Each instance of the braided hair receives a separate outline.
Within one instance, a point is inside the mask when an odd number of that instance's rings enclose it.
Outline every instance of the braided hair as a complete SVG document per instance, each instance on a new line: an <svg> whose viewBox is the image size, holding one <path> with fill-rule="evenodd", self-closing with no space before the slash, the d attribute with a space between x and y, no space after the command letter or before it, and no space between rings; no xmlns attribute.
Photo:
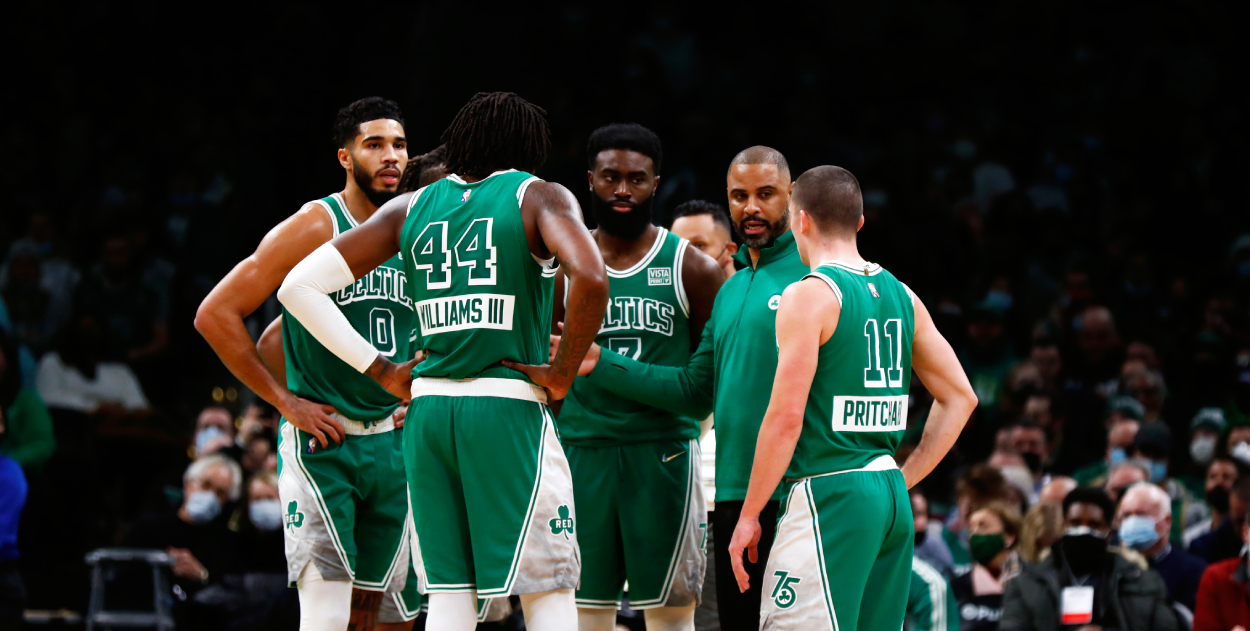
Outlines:
<svg viewBox="0 0 1250 631"><path fill-rule="evenodd" d="M512 168L532 173L540 167L550 146L550 130L543 109L510 92L479 92L459 111L440 139L447 147L446 164L448 172L471 177L485 177L494 171Z"/></svg>

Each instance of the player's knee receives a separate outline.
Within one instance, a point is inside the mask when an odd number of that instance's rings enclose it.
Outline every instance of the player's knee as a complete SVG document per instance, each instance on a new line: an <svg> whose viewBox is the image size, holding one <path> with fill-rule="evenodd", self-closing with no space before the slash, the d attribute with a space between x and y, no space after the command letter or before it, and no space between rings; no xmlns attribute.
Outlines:
<svg viewBox="0 0 1250 631"><path fill-rule="evenodd" d="M688 606L678 607L663 607L644 610L647 631L694 631L694 612L698 605L692 603Z"/></svg>
<svg viewBox="0 0 1250 631"><path fill-rule="evenodd" d="M578 627L578 631L614 631L616 622L616 609L599 609L583 608L579 607L577 611Z"/></svg>
<svg viewBox="0 0 1250 631"><path fill-rule="evenodd" d="M300 605L300 631L345 631L350 621L352 583L348 581L328 581L323 578L314 564L310 563L305 569L298 582L298 589Z"/></svg>
<svg viewBox="0 0 1250 631"><path fill-rule="evenodd" d="M524 594L520 596L521 603L526 622L527 628L557 631L576 631L578 618L573 589L559 589L550 591L530 594Z"/></svg>

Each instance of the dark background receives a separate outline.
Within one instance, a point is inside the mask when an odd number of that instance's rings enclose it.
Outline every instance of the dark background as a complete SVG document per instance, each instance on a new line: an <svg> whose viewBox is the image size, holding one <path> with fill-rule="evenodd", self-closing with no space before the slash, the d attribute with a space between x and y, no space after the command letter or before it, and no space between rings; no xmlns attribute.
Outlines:
<svg viewBox="0 0 1250 631"><path fill-rule="evenodd" d="M987 457L995 430L1020 406L1010 402L1004 375L1040 339L1057 340L1064 352L1063 390L1071 395L1070 427L1087 427L1092 457L1101 457L1101 399L1131 341L1149 346L1168 388L1162 419L1174 428L1174 469L1184 467L1189 419L1200 405L1224 407L1232 422L1243 422L1236 381L1250 362L1250 300L1250 243L1236 240L1248 230L1244 38L1227 2L1124 3L1030 2L793 3L726 2L700 9L645 4L519 3L488 9L457 3L336 4L280 3L162 5L159 10L111 4L24 3L5 19L6 85L0 143L4 159L0 252L27 232L32 213L50 214L58 253L89 277L109 235L130 238L138 265L164 269L170 345L137 371L168 435L189 438L196 411L236 384L191 326L195 308L210 288L275 224L307 202L343 188L329 129L337 109L358 98L380 94L401 103L412 156L433 148L456 110L477 91L511 90L547 109L554 145L541 175L586 196L584 142L592 129L608 122L640 122L665 142L658 219L692 197L725 203L724 174L730 157L748 145L767 144L785 153L795 174L819 164L839 164L857 175L865 192L867 220L860 250L907 282L933 311L971 373L986 366L987 380L973 379L983 402L959 447L932 485L943 496L958 468ZM1111 307L1118 329L1112 360L1092 360L1076 342L1081 310L1091 304ZM980 345L967 337L974 312L1002 326L1001 334ZM118 538L137 513L121 512L98 524L99 544ZM249 397L223 399L237 411ZM31 347L36 357L53 343L46 340Z"/></svg>

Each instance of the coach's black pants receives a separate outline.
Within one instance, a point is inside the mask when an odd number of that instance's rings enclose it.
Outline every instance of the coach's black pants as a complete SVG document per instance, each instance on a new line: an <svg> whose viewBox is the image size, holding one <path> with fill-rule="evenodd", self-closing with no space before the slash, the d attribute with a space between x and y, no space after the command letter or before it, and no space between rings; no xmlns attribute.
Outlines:
<svg viewBox="0 0 1250 631"><path fill-rule="evenodd" d="M767 503L759 517L762 533L758 548L758 563L752 563L744 552L744 565L750 577L750 587L746 593L740 592L731 564L728 548L743 506L743 501L716 502L713 514L713 536L715 563L717 602L722 631L758 631L760 619L761 589L764 581L764 572L775 536L777 514L779 502L774 500Z"/></svg>

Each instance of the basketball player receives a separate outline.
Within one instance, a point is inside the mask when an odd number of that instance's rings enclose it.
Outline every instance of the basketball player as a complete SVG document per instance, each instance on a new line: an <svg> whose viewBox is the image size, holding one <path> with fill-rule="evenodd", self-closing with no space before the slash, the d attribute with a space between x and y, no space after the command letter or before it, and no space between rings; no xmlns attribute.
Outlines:
<svg viewBox="0 0 1250 631"><path fill-rule="evenodd" d="M409 629L422 604L416 585L406 586L408 501L402 474L402 438L390 416L401 400L326 351L289 312L281 329L285 355L269 362L281 364L285 383L272 376L251 340L242 321L278 287L290 269L312 250L367 220L381 204L394 196L408 158L402 116L396 103L373 96L340 109L333 128L340 162L347 174L343 191L309 203L269 232L254 254L237 265L202 302L194 324L234 375L283 414L279 437L280 476L279 491L286 513L284 526L289 580L299 588L302 630L342 631L350 625L352 629L371 629L376 616L379 629ZM399 358L410 358L408 333L412 327L412 302L398 290L406 282L399 258L387 259L362 282L336 296L334 309L355 328L368 334L377 352Z"/></svg>
<svg viewBox="0 0 1250 631"><path fill-rule="evenodd" d="M742 268L721 287L698 348L683 367L641 363L624 353L593 345L580 369L590 383L627 398L688 417L705 418L715 408L716 470L716 509L712 523L716 572L717 602L722 629L729 631L758 631L762 563L750 568L757 574L753 589L745 594L737 591L727 548L746 494L756 438L767 406L772 377L776 374L776 333L773 322L782 290L811 271L801 260L788 224L787 205L791 188L789 165L780 151L758 145L741 151L731 160L726 179L729 205L736 229L746 247L734 257ZM766 506L761 521L765 528L759 547L761 558L766 560L771 538L769 514L777 513L781 488ZM539 384L546 378L543 367L523 368Z"/></svg>
<svg viewBox="0 0 1250 631"><path fill-rule="evenodd" d="M579 543L583 564L577 599L580 631L612 631L627 579L630 608L642 610L650 631L693 629L693 616L700 597L705 569L706 508L702 490L698 421L618 396L579 378L564 401L556 423L570 464L580 527ZM610 288L609 306L595 342L651 364L684 365L699 339L724 276L714 261L677 236L649 222L662 159L661 141L651 130L636 124L612 124L595 130L589 137L587 153L591 212L599 227L592 233L606 265ZM553 321L564 319L564 304L555 301ZM557 273L556 296L563 296L563 276Z"/></svg>
<svg viewBox="0 0 1250 631"><path fill-rule="evenodd" d="M528 174L542 163L550 141L544 111L511 93L480 93L461 109L442 138L447 147L448 177L388 204L367 223L321 247L293 269L278 294L285 307L327 347L356 370L373 378L396 396L413 396L404 428L405 459L415 525L414 558L422 586L429 599L428 629L470 630L477 622L475 599L519 594L529 628L563 631L577 628L574 595L580 573L577 539L578 525L569 470L546 401L564 397L603 318L609 287L601 255L582 222L578 203L566 189ZM393 363L349 324L327 295L349 286L399 252L409 279L405 289L418 318L416 341L425 358L414 369ZM545 391L503 363L507 360L542 364L548 358L552 292L556 258L569 281L564 342L553 363L535 371L549 387Z"/></svg>
<svg viewBox="0 0 1250 631"><path fill-rule="evenodd" d="M785 476L789 492L764 574L761 629L897 631L903 623L912 570L913 521L907 489L922 480L948 452L978 401L951 347L939 333L922 302L908 288L880 265L864 261L857 251L856 234L864 223L859 182L847 171L830 165L807 170L795 183L788 216L802 260L812 266L812 273L783 291L776 322L779 359L771 399L759 433L747 495L729 550L739 588L746 592L750 581L741 557L745 548L756 561L755 546L761 532L759 514ZM935 400L919 445L899 471L893 456L906 427L908 391L913 368Z"/></svg>

